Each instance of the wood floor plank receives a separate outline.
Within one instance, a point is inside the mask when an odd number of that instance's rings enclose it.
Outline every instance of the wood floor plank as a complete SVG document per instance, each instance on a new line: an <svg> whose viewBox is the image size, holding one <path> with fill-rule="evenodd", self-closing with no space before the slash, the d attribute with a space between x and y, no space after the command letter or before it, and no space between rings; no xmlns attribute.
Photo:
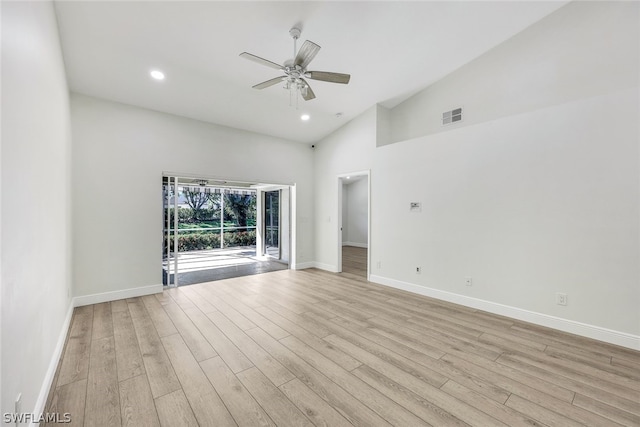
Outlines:
<svg viewBox="0 0 640 427"><path fill-rule="evenodd" d="M435 373L442 375L440 379L446 382L446 378L456 381L502 404L509 396L509 392L493 384L490 379L482 378L471 370L459 370L447 360L440 358L436 360L411 348L382 336L376 334L363 326L359 325L355 322L340 318L336 318L331 320L342 327L336 331L351 342L360 346L371 353L418 377ZM440 386L436 382L435 386Z"/></svg>
<svg viewBox="0 0 640 427"><path fill-rule="evenodd" d="M49 407L49 413L58 413L61 419L65 419L65 414L69 414L70 422L64 425L73 426L84 426L84 412L86 397L87 379L80 380L62 385L56 388ZM60 424L51 422L46 424L47 427L59 426Z"/></svg>
<svg viewBox="0 0 640 427"><path fill-rule="evenodd" d="M445 358L451 363L456 363L460 370L471 370L478 374L487 378L491 378L494 383L511 392L515 392L521 396L533 396L535 391L544 393L551 398L571 403L575 396L575 392L565 387L559 386L553 383L509 366L483 358L479 356L459 351L451 351ZM459 361L470 362L473 366L467 365Z"/></svg>
<svg viewBox="0 0 640 427"><path fill-rule="evenodd" d="M201 297L197 290L202 288L202 285L195 285L193 286L188 286L181 289L181 293L187 296L188 299L199 309L204 313L212 312L218 310L205 299Z"/></svg>
<svg viewBox="0 0 640 427"><path fill-rule="evenodd" d="M196 307L191 300L183 291L183 289L175 288L166 288L162 291L164 295L168 296L184 310L194 308Z"/></svg>
<svg viewBox="0 0 640 427"><path fill-rule="evenodd" d="M352 370L361 365L359 361L334 347L330 344L314 335L303 328L265 307L255 309L273 321L294 336L317 351L333 361L348 371Z"/></svg>
<svg viewBox="0 0 640 427"><path fill-rule="evenodd" d="M382 334L378 329L374 327L367 321L363 323L369 329L364 333L363 337L382 344L387 345L392 348L396 345L400 345L405 346L433 359L438 359L447 353L433 346L426 344L422 341L414 339L406 335ZM313 319L320 324L324 325L332 333L339 335L344 332L344 328L340 325L340 318L334 318L329 322L318 316L314 313L306 313L305 315Z"/></svg>
<svg viewBox="0 0 640 427"><path fill-rule="evenodd" d="M561 350L548 349L541 355L534 353L543 361L545 357L549 360L553 362L553 364L594 379L606 381L610 383L618 384L630 389L640 392L640 376L640 372L623 372L614 368L609 364L600 364L596 362L591 362L580 357L575 357L571 354L567 354ZM640 393L638 393L638 397L640 397Z"/></svg>
<svg viewBox="0 0 640 427"><path fill-rule="evenodd" d="M277 426L314 426L287 397L256 368L252 367L237 374L239 379L262 407Z"/></svg>
<svg viewBox="0 0 640 427"><path fill-rule="evenodd" d="M153 323L159 336L162 337L178 333L176 328L173 323L156 298L152 295L147 295L141 298L147 310L147 312Z"/></svg>
<svg viewBox="0 0 640 427"><path fill-rule="evenodd" d="M228 367L220 357L215 357L199 363L218 394L232 415L238 426L243 427L272 426L276 426L270 418L242 384L236 376Z"/></svg>
<svg viewBox="0 0 640 427"><path fill-rule="evenodd" d="M284 384L279 387L288 398L292 402L297 406L299 410L307 416L315 426L325 426L329 427L340 426L353 426L349 422L327 403L296 378Z"/></svg>
<svg viewBox="0 0 640 427"><path fill-rule="evenodd" d="M627 399L607 392L597 387L559 375L548 371L543 367L532 365L507 355L499 357L498 362L503 365L516 369L542 379L550 383L564 387L612 406L640 416L640 401Z"/></svg>
<svg viewBox="0 0 640 427"><path fill-rule="evenodd" d="M144 311L144 305L140 306L136 304L137 317L132 316L132 320L142 356L143 362L153 397L158 397L177 390L181 388L180 384L173 368L167 356L154 325L149 315Z"/></svg>
<svg viewBox="0 0 640 427"><path fill-rule="evenodd" d="M176 328L185 341L197 361L200 361L208 359L217 355L214 349L191 320L178 305L174 303L175 304L165 304L163 307Z"/></svg>
<svg viewBox="0 0 640 427"><path fill-rule="evenodd" d="M248 319L260 327L276 339L280 339L289 335L289 333L281 328L276 324L272 322L255 310L245 305L240 301L230 296L221 296L222 300L231 306Z"/></svg>
<svg viewBox="0 0 640 427"><path fill-rule="evenodd" d="M615 357L634 362L639 364L640 358L637 351L594 340L560 331L532 324L518 323L510 329L517 335L525 336L533 340L539 341L551 346L556 346L581 352L591 353L605 358Z"/></svg>
<svg viewBox="0 0 640 427"><path fill-rule="evenodd" d="M98 304L94 304L94 313L92 331L92 340L98 340L107 337L113 336L112 312L110 302Z"/></svg>
<svg viewBox="0 0 640 427"><path fill-rule="evenodd" d="M206 314L214 323L245 355L258 369L277 386L289 381L295 377L291 372L261 347L257 344L243 331L234 324L220 312L213 312Z"/></svg>
<svg viewBox="0 0 640 427"><path fill-rule="evenodd" d="M88 374L93 316L93 305L75 308L73 315L69 335L64 353L61 362L62 363L57 385L60 386L74 382L80 379L86 379Z"/></svg>
<svg viewBox="0 0 640 427"><path fill-rule="evenodd" d="M450 364L464 374L474 375L491 381L497 386L511 394L514 393L535 403L549 407L568 408L574 396L573 392L568 391L566 400L559 399L548 394L550 390L542 387L543 391L533 388L527 383L515 381L502 375L503 370L497 372L489 370L456 356L447 354L443 357L443 361Z"/></svg>
<svg viewBox="0 0 640 427"><path fill-rule="evenodd" d="M174 299L169 295L168 289L162 292L154 294L155 297L162 306L163 306L167 304L171 304L176 303Z"/></svg>
<svg viewBox="0 0 640 427"><path fill-rule="evenodd" d="M463 349L465 351L479 355L491 360L496 360L503 352L498 348L457 336L425 327L417 323L413 322L412 318L407 322L401 332L420 341L432 343L443 351L447 352L451 350ZM392 336L401 326L380 317L370 318L369 322L375 326L377 331L384 335L389 334Z"/></svg>
<svg viewBox="0 0 640 427"><path fill-rule="evenodd" d="M323 339L334 345L351 355L365 364L374 363L380 365L388 365L392 369L402 371L436 387L440 387L447 381L447 377L433 370L412 361L391 351L379 344L343 328L340 332L340 336L336 335L330 335ZM364 357L360 358L355 356L353 350L349 351L345 350L343 342L348 342L349 346L357 347L360 351L356 353Z"/></svg>
<svg viewBox="0 0 640 427"><path fill-rule="evenodd" d="M111 307L112 313L119 311L129 311L129 309L127 303L125 299L120 299L122 300L111 301Z"/></svg>
<svg viewBox="0 0 640 427"><path fill-rule="evenodd" d="M233 418L213 388L207 377L179 334L162 337L163 344L179 379L186 397L200 426L236 426Z"/></svg>
<svg viewBox="0 0 640 427"><path fill-rule="evenodd" d="M177 390L155 399L155 404L159 419L160 425L163 427L172 427L176 426L187 427L198 427L199 425L187 400L182 390Z"/></svg>
<svg viewBox="0 0 640 427"><path fill-rule="evenodd" d="M112 318L114 330L114 337L116 353L117 369L118 380L121 381L140 375L144 373L144 366L131 316L128 310L124 311L120 310L114 311L114 306L112 303Z"/></svg>
<svg viewBox="0 0 640 427"><path fill-rule="evenodd" d="M280 343L259 329L255 328L247 332L253 339L279 361L309 388L326 400L354 425L362 426L381 425L390 425L386 421L368 407L348 393L304 360Z"/></svg>
<svg viewBox="0 0 640 427"><path fill-rule="evenodd" d="M409 412L389 398L328 359L315 351L301 341L294 337L288 337L280 341L285 346L318 371L321 372L341 388L377 413L383 418L393 425L410 425L415 426L427 424L414 414Z"/></svg>
<svg viewBox="0 0 640 427"><path fill-rule="evenodd" d="M543 369L551 374L567 378L604 391L611 394L633 401L640 401L640 392L628 388L626 379L617 383L588 375L580 371L577 364L572 365L560 364L556 363L558 359L553 359L549 357L543 357L530 353L525 354L516 352L510 353L505 352L500 358L501 361L506 359L515 360L536 367Z"/></svg>
<svg viewBox="0 0 640 427"><path fill-rule="evenodd" d="M87 385L84 422L86 426L112 426L121 424L120 401L115 349L114 336L110 336L92 341ZM109 313L111 308L107 306Z"/></svg>
<svg viewBox="0 0 640 427"><path fill-rule="evenodd" d="M425 308L421 306L416 307L411 303L414 301L400 300L393 298L384 303L386 306L404 313L410 314L412 322L434 329L445 331L453 336L473 338L478 337L487 332L487 328L483 328L469 322L458 319L449 313L444 313L431 310L429 305ZM495 330L488 329L494 334Z"/></svg>
<svg viewBox="0 0 640 427"><path fill-rule="evenodd" d="M185 309L185 313L194 323L203 335L234 373L240 372L255 365L232 343L207 316L207 315L195 307L189 309Z"/></svg>
<svg viewBox="0 0 640 427"><path fill-rule="evenodd" d="M300 314L288 309L280 304L269 304L268 299L264 307L268 307L271 311L303 328L319 338L323 338L331 333L331 331L321 325L308 317L304 314L309 312L311 308L304 310L304 312ZM327 315L325 312L324 315L313 313L326 320L335 317L333 314Z"/></svg>
<svg viewBox="0 0 640 427"><path fill-rule="evenodd" d="M331 335L325 338L325 339L360 360L365 364L387 377L393 378L397 382L408 389L426 399L439 406L444 406L446 410L451 410L459 418L472 425L506 425L497 420L472 407L457 401L447 394L440 391L439 388L442 384L435 386L424 381L386 361L366 351L342 338L335 335Z"/></svg>
<svg viewBox="0 0 640 427"><path fill-rule="evenodd" d="M352 371L355 376L387 396L402 406L411 411L425 421L434 426L467 426L468 424L457 418L451 413L443 409L437 405L415 393L366 365L363 365Z"/></svg>
<svg viewBox="0 0 640 427"><path fill-rule="evenodd" d="M208 288L202 288L197 291L202 297L213 305L216 309L222 313L241 329L244 330L251 329L258 326L242 314L215 294L214 288L206 289Z"/></svg>
<svg viewBox="0 0 640 427"><path fill-rule="evenodd" d="M367 272L367 248L363 248L351 246L342 246L342 272L345 273L352 274L366 278Z"/></svg>
<svg viewBox="0 0 640 427"><path fill-rule="evenodd" d="M440 389L457 399L486 413L490 416L502 422L511 427L527 427L539 425L537 421L528 416L517 411L508 406L503 405L453 381L449 381Z"/></svg>
<svg viewBox="0 0 640 427"><path fill-rule="evenodd" d="M522 398L514 394L507 401L505 405L530 417L542 424L550 426L560 426L575 427L584 426L584 424L580 423L551 410Z"/></svg>
<svg viewBox="0 0 640 427"><path fill-rule="evenodd" d="M160 425L147 376L143 374L120 382L119 387L121 402L121 418L123 427L132 427L145 426L154 427Z"/></svg>
<svg viewBox="0 0 640 427"><path fill-rule="evenodd" d="M597 370L620 376L625 377L636 383L640 381L640 365L634 368L626 366L614 365L611 360L595 360L587 355L578 354L551 346L546 346L544 352L556 358L562 359L566 361L571 361L584 364L592 367ZM617 381L617 378L613 377L613 381ZM637 388L633 386L630 388Z"/></svg>
<svg viewBox="0 0 640 427"><path fill-rule="evenodd" d="M591 398L577 393L573 403L574 405L611 420L621 425L632 427L640 426L640 416L620 409Z"/></svg>

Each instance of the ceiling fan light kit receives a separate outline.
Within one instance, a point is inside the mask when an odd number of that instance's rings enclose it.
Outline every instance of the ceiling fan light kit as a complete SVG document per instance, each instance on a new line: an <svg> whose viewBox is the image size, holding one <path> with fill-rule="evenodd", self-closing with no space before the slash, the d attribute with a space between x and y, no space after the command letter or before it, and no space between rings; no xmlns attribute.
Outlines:
<svg viewBox="0 0 640 427"><path fill-rule="evenodd" d="M298 94L306 101L312 100L316 97L313 91L305 79L309 79L333 83L348 84L351 76L347 74L319 71L308 71L307 67L320 50L320 46L313 42L307 39L297 51L297 40L301 34L301 30L295 26L289 32L294 41L293 56L294 60L288 60L282 66L276 63L246 52L241 53L240 56L244 58L258 63L262 65L282 71L284 75L266 81L253 86L254 89L264 89L282 82L285 84L282 86L290 92L290 106L292 103L292 98L295 96L297 108Z"/></svg>

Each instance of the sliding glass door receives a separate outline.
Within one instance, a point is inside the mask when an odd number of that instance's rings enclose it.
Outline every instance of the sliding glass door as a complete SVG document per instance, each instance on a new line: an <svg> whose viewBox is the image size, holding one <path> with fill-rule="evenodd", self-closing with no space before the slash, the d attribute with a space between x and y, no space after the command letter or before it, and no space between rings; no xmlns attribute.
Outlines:
<svg viewBox="0 0 640 427"><path fill-rule="evenodd" d="M170 286L174 286L211 281L222 275L223 270L238 270L240 266L249 264L255 261L256 251L257 192L248 185L239 183L235 186L223 186L214 181L203 179L166 176L163 180L163 284Z"/></svg>
<svg viewBox="0 0 640 427"><path fill-rule="evenodd" d="M276 190L274 191L265 191L264 196L264 253L269 256L278 259L281 257L280 238L280 190Z"/></svg>

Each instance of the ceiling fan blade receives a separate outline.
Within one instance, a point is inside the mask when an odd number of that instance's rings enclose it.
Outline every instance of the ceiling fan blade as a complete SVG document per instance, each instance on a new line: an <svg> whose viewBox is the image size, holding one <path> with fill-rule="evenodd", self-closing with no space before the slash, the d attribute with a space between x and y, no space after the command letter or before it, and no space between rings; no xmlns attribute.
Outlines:
<svg viewBox="0 0 640 427"><path fill-rule="evenodd" d="M242 52L240 56L247 59L258 63L275 69L282 70L283 68L282 66L276 63L257 56L246 52Z"/></svg>
<svg viewBox="0 0 640 427"><path fill-rule="evenodd" d="M320 46L308 40L306 40L301 47L298 52L294 61L294 65L297 65L304 69L314 58L317 54L320 49Z"/></svg>
<svg viewBox="0 0 640 427"><path fill-rule="evenodd" d="M328 82L344 84L348 84L350 80L350 75L348 74L318 71L311 71L306 73L308 78L316 80L324 81Z"/></svg>
<svg viewBox="0 0 640 427"><path fill-rule="evenodd" d="M301 94L304 100L307 101L311 100L315 98L315 95L309 84L304 79L300 79L305 83L306 87L306 94L305 91L301 91Z"/></svg>
<svg viewBox="0 0 640 427"><path fill-rule="evenodd" d="M280 76L255 85L252 87L255 89L263 89L274 85L279 83L283 81L283 79L287 77L285 76Z"/></svg>

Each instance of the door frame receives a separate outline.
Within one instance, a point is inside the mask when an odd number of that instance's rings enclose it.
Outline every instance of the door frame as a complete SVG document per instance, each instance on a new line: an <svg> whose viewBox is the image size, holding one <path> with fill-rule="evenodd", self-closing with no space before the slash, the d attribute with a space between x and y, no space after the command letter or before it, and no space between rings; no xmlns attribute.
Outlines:
<svg viewBox="0 0 640 427"><path fill-rule="evenodd" d="M337 192L338 196L337 205L337 241L337 266L336 270L338 273L342 272L342 245L343 241L342 237L343 221L342 215L343 213L343 189L348 177L366 176L367 182L367 273L366 278L369 282L371 271L371 252L370 248L371 244L371 173L370 168L366 170L341 174L337 175Z"/></svg>
<svg viewBox="0 0 640 427"><path fill-rule="evenodd" d="M265 229L266 221L264 217L265 192L279 191L279 256L278 261L287 264L289 269L296 269L296 185L275 185L268 185L257 188L259 196L258 199L258 209L257 216L259 228L256 245L257 255L261 257L266 257L265 244ZM287 203L282 204L283 194L284 190L288 192ZM283 235L286 242L287 255L283 257ZM282 231L286 230L286 236Z"/></svg>
<svg viewBox="0 0 640 427"><path fill-rule="evenodd" d="M287 264L289 269L296 269L298 264L297 243L297 187L296 183L290 183L274 181L269 179L265 180L248 179L229 177L224 177L213 175L186 173L170 171L162 171L161 178L175 178L175 182L168 184L175 190L181 184L190 179L204 179L216 181L242 183L251 184L251 188L261 196L265 190L288 189L289 193L289 197L287 210L289 216L288 221L288 251ZM178 264L176 255L173 267L174 281L170 287L174 287L180 285L177 278ZM261 215L260 210L260 206L256 206L257 210L256 220L258 221ZM258 240L262 237L259 236L261 227L256 227L256 239ZM167 283L170 283L170 274L171 268L167 268ZM177 250L177 233L174 233L174 246ZM173 227L177 230L177 215L175 215ZM174 207L177 213L177 196L174 199ZM256 254L258 254L260 245L256 245ZM162 208L163 214L167 212L162 204ZM257 205L260 205L260 197L258 197ZM167 225L163 220L163 228ZM280 211L282 216L282 206L280 206ZM160 261L160 266L162 270L162 261ZM164 253L167 248L163 248Z"/></svg>

